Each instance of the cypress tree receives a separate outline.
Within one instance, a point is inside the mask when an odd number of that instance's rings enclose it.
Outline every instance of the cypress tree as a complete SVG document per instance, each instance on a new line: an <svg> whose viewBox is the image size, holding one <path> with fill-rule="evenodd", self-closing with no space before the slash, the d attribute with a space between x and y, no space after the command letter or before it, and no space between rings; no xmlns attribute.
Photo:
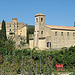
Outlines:
<svg viewBox="0 0 75 75"><path fill-rule="evenodd" d="M27 42L29 45L29 30L27 28Z"/></svg>
<svg viewBox="0 0 75 75"><path fill-rule="evenodd" d="M2 35L2 37L5 41L7 39L6 34L6 25L4 19L2 22L2 31L1 29Z"/></svg>
<svg viewBox="0 0 75 75"><path fill-rule="evenodd" d="M2 34L1 29L0 31L0 40L2 36Z"/></svg>

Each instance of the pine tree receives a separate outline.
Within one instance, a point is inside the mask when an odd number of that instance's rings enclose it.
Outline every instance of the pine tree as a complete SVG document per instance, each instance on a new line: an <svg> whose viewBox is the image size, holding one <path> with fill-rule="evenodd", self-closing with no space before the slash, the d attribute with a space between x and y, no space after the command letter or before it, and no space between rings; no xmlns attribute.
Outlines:
<svg viewBox="0 0 75 75"><path fill-rule="evenodd" d="M6 34L6 25L4 19L2 22L2 31L1 29L2 35L2 37L5 41L7 39Z"/></svg>

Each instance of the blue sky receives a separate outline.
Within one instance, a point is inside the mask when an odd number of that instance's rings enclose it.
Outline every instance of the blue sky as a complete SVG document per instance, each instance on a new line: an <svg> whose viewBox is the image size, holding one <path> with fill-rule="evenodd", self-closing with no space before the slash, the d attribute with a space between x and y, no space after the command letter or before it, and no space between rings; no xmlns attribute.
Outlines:
<svg viewBox="0 0 75 75"><path fill-rule="evenodd" d="M68 26L72 26L74 25L75 17L75 0L0 0L0 21L1 23L3 19L7 22L11 22L12 20L12 18L18 18L18 22L23 22L30 25L35 25L35 15L39 13L40 12L46 15L45 20L45 24L48 25L55 25Z"/></svg>

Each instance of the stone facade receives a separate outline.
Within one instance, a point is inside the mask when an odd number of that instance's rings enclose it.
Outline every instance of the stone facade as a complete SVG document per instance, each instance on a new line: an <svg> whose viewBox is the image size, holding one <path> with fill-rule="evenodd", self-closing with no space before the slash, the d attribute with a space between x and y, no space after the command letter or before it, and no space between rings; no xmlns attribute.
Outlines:
<svg viewBox="0 0 75 75"><path fill-rule="evenodd" d="M17 22L17 18L12 18L12 22L6 22L6 33L7 37L8 37L12 36L9 34L13 33L12 37L13 36L20 36L20 35L26 38L27 36L27 24L25 24L22 22ZM0 21L0 29L1 31L2 24Z"/></svg>
<svg viewBox="0 0 75 75"><path fill-rule="evenodd" d="M74 46L75 44L75 27L63 26L49 25L45 25L45 15L41 13L37 13L39 14L35 15L35 26L34 37L30 38L29 42L30 48L39 47L41 49L47 49L51 48L52 49L59 49L63 47L67 47Z"/></svg>
<svg viewBox="0 0 75 75"><path fill-rule="evenodd" d="M20 48L17 46L19 46L21 41L25 43L28 41L26 41L27 33L27 24L22 23L24 22L19 22L18 23L17 18L12 18L12 22L6 22L6 34L8 39L10 39L10 38L14 40L16 42L15 46L17 47L15 48ZM0 29L1 31L2 24L0 21Z"/></svg>

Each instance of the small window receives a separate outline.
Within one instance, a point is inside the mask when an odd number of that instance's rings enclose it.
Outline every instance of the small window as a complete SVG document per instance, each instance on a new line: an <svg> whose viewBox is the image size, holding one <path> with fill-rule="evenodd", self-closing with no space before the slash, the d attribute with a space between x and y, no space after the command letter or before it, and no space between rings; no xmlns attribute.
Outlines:
<svg viewBox="0 0 75 75"><path fill-rule="evenodd" d="M55 33L55 36L57 36L57 30Z"/></svg>
<svg viewBox="0 0 75 75"><path fill-rule="evenodd" d="M49 47L49 42L47 42L47 47Z"/></svg>
<svg viewBox="0 0 75 75"><path fill-rule="evenodd" d="M11 23L10 26L11 28Z"/></svg>
<svg viewBox="0 0 75 75"><path fill-rule="evenodd" d="M73 32L73 36L75 36L75 32Z"/></svg>
<svg viewBox="0 0 75 75"><path fill-rule="evenodd" d="M63 36L63 32L61 32L61 36Z"/></svg>
<svg viewBox="0 0 75 75"><path fill-rule="evenodd" d="M22 32L22 30L19 31Z"/></svg>
<svg viewBox="0 0 75 75"><path fill-rule="evenodd" d="M21 33L20 34L21 36Z"/></svg>
<svg viewBox="0 0 75 75"><path fill-rule="evenodd" d="M12 24L15 25L15 22Z"/></svg>
<svg viewBox="0 0 75 75"><path fill-rule="evenodd" d="M17 27L18 29L18 24Z"/></svg>
<svg viewBox="0 0 75 75"><path fill-rule="evenodd" d="M43 34L43 31L41 31L41 34Z"/></svg>
<svg viewBox="0 0 75 75"><path fill-rule="evenodd" d="M69 32L67 32L67 36L69 36Z"/></svg>
<svg viewBox="0 0 75 75"><path fill-rule="evenodd" d="M51 41L50 43L50 49L51 47Z"/></svg>
<svg viewBox="0 0 75 75"><path fill-rule="evenodd" d="M36 22L38 22L38 18L36 18Z"/></svg>
<svg viewBox="0 0 75 75"><path fill-rule="evenodd" d="M43 18L41 18L41 23L43 20Z"/></svg>
<svg viewBox="0 0 75 75"><path fill-rule="evenodd" d="M11 29L10 30L11 32Z"/></svg>

